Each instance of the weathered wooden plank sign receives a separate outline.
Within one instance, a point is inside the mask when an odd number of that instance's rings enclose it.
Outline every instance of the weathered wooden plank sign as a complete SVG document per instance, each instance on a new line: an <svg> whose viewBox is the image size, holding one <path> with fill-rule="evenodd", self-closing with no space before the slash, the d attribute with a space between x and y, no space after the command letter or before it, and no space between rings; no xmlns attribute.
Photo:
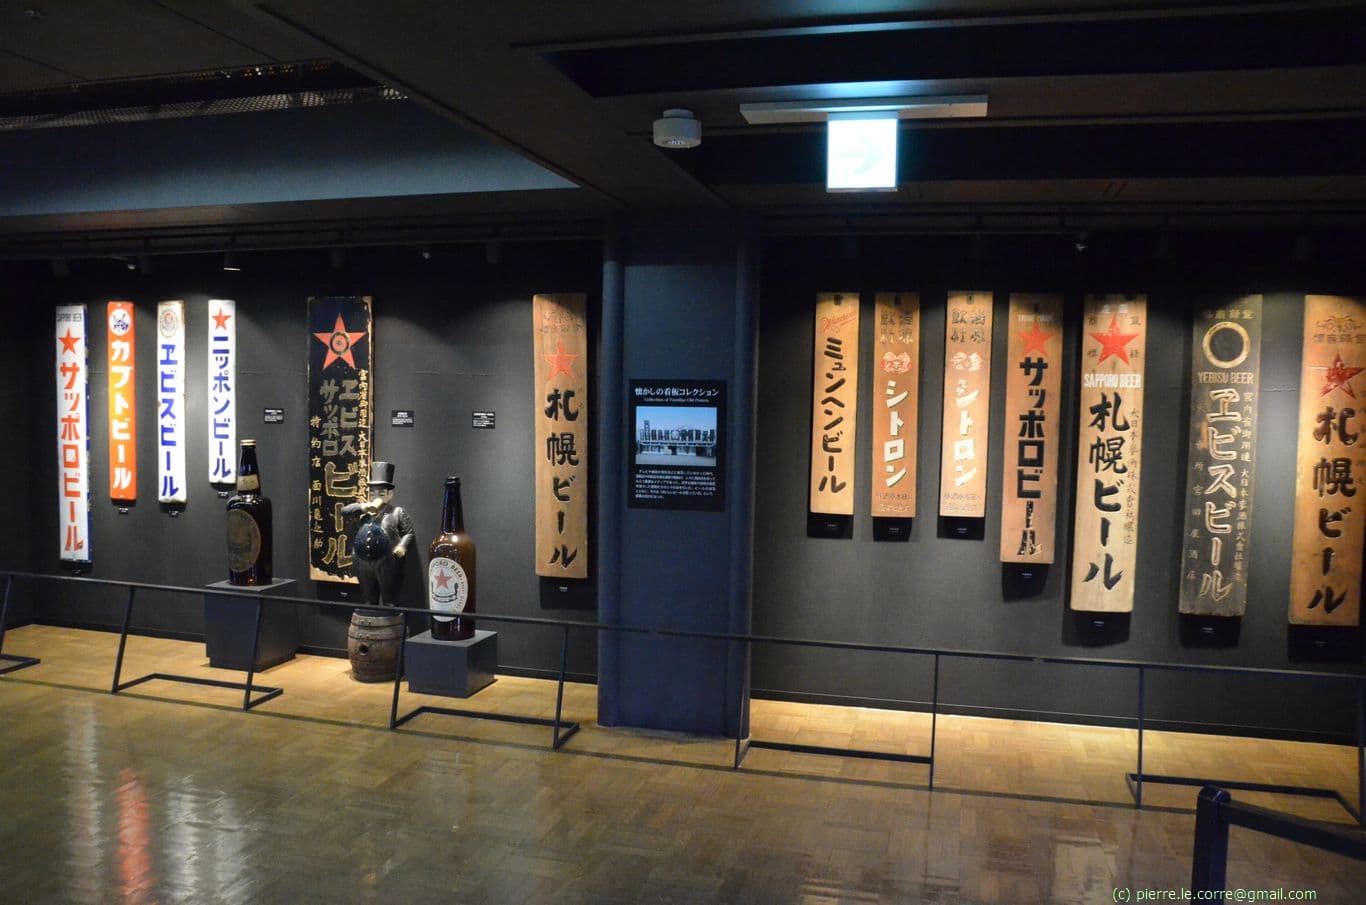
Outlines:
<svg viewBox="0 0 1366 905"><path fill-rule="evenodd" d="M1252 492L1254 482L1262 315L1262 296L1253 294L1218 307L1208 306L1197 311L1193 321L1190 425L1179 609L1181 614L1241 617L1246 611L1248 556L1250 552Z"/></svg>
<svg viewBox="0 0 1366 905"><path fill-rule="evenodd" d="M84 304L57 306L55 321L56 436L58 459L58 480L60 555L62 561L83 563L92 560L89 525L88 364L87 309Z"/></svg>
<svg viewBox="0 0 1366 905"><path fill-rule="evenodd" d="M948 295L946 315L941 469L939 515L949 517L984 517L989 436L988 427L990 406L993 299L991 292L953 292Z"/></svg>
<svg viewBox="0 0 1366 905"><path fill-rule="evenodd" d="M545 577L582 579L588 577L588 473L589 403L587 382L588 346L585 293L564 293L533 296L536 445L535 511L536 525L536 574Z"/></svg>
<svg viewBox="0 0 1366 905"><path fill-rule="evenodd" d="M352 542L342 510L347 505L367 498L372 452L373 378L373 345L371 297L320 297L308 299L309 340L308 344L309 506L309 576L312 580L357 583L352 556Z"/></svg>
<svg viewBox="0 0 1366 905"><path fill-rule="evenodd" d="M1146 323L1146 296L1087 296L1083 314L1078 456L1070 609L1088 612L1132 612L1137 558Z"/></svg>
<svg viewBox="0 0 1366 905"><path fill-rule="evenodd" d="M858 389L859 327L859 295L855 293L819 293L815 310L811 442L811 464L809 488L809 512L852 516L854 509L854 479Z"/></svg>
<svg viewBox="0 0 1366 905"><path fill-rule="evenodd" d="M125 301L110 301L107 306L109 453L109 494L112 501L128 503L135 502L137 493L136 414L136 350L135 309L133 303Z"/></svg>
<svg viewBox="0 0 1366 905"><path fill-rule="evenodd" d="M1306 296L1298 428L1295 507L1289 617L1293 624L1350 627L1359 626L1363 540L1366 527L1366 499L1356 500L1366 465L1366 424L1363 420L1362 402L1366 384L1366 299L1330 296Z"/></svg>
<svg viewBox="0 0 1366 905"><path fill-rule="evenodd" d="M1063 326L1063 304L1061 295L1011 294L1010 299L1003 456L1000 556L1002 562L1051 563L1055 561L1055 524L1057 493Z"/></svg>
<svg viewBox="0 0 1366 905"><path fill-rule="evenodd" d="M916 508L917 446L920 354L919 323L920 319L919 296L914 293L878 293L875 298L875 336L871 410L873 421L871 516L913 518Z"/></svg>

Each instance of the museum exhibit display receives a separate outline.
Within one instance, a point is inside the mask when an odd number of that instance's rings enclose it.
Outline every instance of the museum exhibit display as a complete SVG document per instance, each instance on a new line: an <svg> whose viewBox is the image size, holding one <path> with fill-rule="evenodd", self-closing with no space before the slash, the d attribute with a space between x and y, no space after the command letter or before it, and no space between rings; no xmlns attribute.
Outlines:
<svg viewBox="0 0 1366 905"><path fill-rule="evenodd" d="M273 576L273 516L271 500L263 495L255 439L243 439L241 443L241 451L236 477L236 493L227 504L227 540L229 583L235 586L259 586L272 584Z"/></svg>
<svg viewBox="0 0 1366 905"><path fill-rule="evenodd" d="M158 502L170 504L184 504L187 499L186 436L186 327L184 302L179 300L159 302L156 309L157 353L157 420Z"/></svg>
<svg viewBox="0 0 1366 905"><path fill-rule="evenodd" d="M309 297L308 302L308 408L309 440L308 528L309 574L310 580L356 583L352 560L352 539L341 510L354 502L366 499L365 479L370 472L373 392L373 365L371 298L367 297Z"/></svg>
<svg viewBox="0 0 1366 905"><path fill-rule="evenodd" d="M375 459L367 484L370 499L341 507L340 514L352 532L352 565L365 603L372 606L398 606L403 604L402 590L407 552L414 541L414 522L402 507L394 504L396 465ZM352 617L348 645L353 677L364 682L391 680L398 653L398 640L404 636L405 615L357 609Z"/></svg>
<svg viewBox="0 0 1366 905"><path fill-rule="evenodd" d="M918 417L920 385L920 299L917 293L876 293L874 305L875 341L873 355L874 378L870 383L873 428L870 514L876 518L912 518L916 512Z"/></svg>
<svg viewBox="0 0 1366 905"><path fill-rule="evenodd" d="M1262 334L1262 295L1251 295L1200 308L1193 317L1189 445L1182 540L1179 613L1240 618L1246 612L1256 456Z"/></svg>
<svg viewBox="0 0 1366 905"><path fill-rule="evenodd" d="M88 381L87 309L85 305L65 305L56 307L56 436L58 471L58 494L60 559L65 562L83 563L91 561L89 505L90 476L87 385Z"/></svg>
<svg viewBox="0 0 1366 905"><path fill-rule="evenodd" d="M474 637L475 624L470 615L476 611L477 601L475 590L476 568L476 546L465 528L461 492L461 483L458 477L450 476L445 479L442 508L441 531L428 546L428 606L432 610L430 636L438 640L465 640Z"/></svg>
<svg viewBox="0 0 1366 905"><path fill-rule="evenodd" d="M1011 293L1007 318L1008 341L1005 374L1005 415L1002 446L1002 488L1000 558L1005 563L1054 563L1056 554L1055 543L1058 474L1061 445L1060 425L1063 321L1063 298L1059 295Z"/></svg>
<svg viewBox="0 0 1366 905"><path fill-rule="evenodd" d="M722 511L725 507L726 471L726 387L724 382L675 379L631 379L630 384L630 420L634 432L629 469L628 506L646 508Z"/></svg>
<svg viewBox="0 0 1366 905"><path fill-rule="evenodd" d="M982 518L985 514L987 473L989 458L989 418L992 389L992 357L993 293L979 292L950 292L946 307L939 515L947 517Z"/></svg>
<svg viewBox="0 0 1366 905"><path fill-rule="evenodd" d="M1070 609L1083 612L1124 613L1133 611L1139 539L1138 527L1144 399L1145 344L1147 324L1147 305L1145 296L1087 295L1083 312L1076 478L1076 508L1073 539Z"/></svg>
<svg viewBox="0 0 1366 905"><path fill-rule="evenodd" d="M858 293L832 292L818 294L814 315L814 332L810 454L809 509L811 513L834 515L852 515L854 511L854 483L858 396L860 299Z"/></svg>
<svg viewBox="0 0 1366 905"><path fill-rule="evenodd" d="M208 479L212 485L234 484L232 455L237 444L236 433L236 332L235 303L230 300L209 300L206 320L208 333L206 362L208 463Z"/></svg>
<svg viewBox="0 0 1366 905"><path fill-rule="evenodd" d="M137 456L136 353L135 306L129 301L112 301L107 304L108 420L109 442L108 474L110 499L117 503L133 503L137 495Z"/></svg>
<svg viewBox="0 0 1366 905"><path fill-rule="evenodd" d="M1291 624L1334 627L1360 626L1363 541L1366 537L1366 506L1355 500L1366 465L1358 389L1366 391L1366 379L1360 376L1366 369L1366 300L1354 297L1307 295L1305 300L1295 476L1294 525L1289 610Z"/></svg>
<svg viewBox="0 0 1366 905"><path fill-rule="evenodd" d="M585 294L579 293L537 294L532 298L532 315L535 430L535 495L536 575L560 579L586 579L589 573L589 527L588 522L591 463L588 445L590 400L588 389L589 360Z"/></svg>

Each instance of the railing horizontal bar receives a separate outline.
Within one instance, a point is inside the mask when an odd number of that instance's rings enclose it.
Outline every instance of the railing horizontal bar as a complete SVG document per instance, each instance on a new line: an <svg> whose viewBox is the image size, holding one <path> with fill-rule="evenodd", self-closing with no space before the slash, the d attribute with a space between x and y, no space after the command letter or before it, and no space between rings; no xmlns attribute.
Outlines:
<svg viewBox="0 0 1366 905"><path fill-rule="evenodd" d="M1348 831L1340 830L1309 820L1236 801L1228 801L1219 805L1220 815L1228 824L1245 828L1339 854L1359 860L1366 860L1366 836Z"/></svg>

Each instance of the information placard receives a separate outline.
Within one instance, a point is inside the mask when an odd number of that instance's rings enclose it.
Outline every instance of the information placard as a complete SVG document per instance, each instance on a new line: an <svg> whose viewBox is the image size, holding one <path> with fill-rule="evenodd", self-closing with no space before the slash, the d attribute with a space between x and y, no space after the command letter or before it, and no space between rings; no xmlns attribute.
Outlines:
<svg viewBox="0 0 1366 905"><path fill-rule="evenodd" d="M718 381L673 380L632 380L630 385L633 432L630 447L630 503L631 507L719 511L725 509L725 462L724 429L726 413L725 382Z"/></svg>

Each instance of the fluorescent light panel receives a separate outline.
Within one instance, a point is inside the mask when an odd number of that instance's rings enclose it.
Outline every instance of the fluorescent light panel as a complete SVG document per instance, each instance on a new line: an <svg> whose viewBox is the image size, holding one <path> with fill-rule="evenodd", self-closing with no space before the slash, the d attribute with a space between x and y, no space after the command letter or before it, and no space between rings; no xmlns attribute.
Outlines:
<svg viewBox="0 0 1366 905"><path fill-rule="evenodd" d="M901 119L956 118L986 117L987 113L987 95L931 96L900 96L834 99L820 99L741 104L740 111L749 124L769 124L815 122L823 122L836 114L859 113L890 113Z"/></svg>
<svg viewBox="0 0 1366 905"><path fill-rule="evenodd" d="M827 121L827 191L852 191L895 190L897 183L897 144L898 120L892 112L835 114Z"/></svg>

